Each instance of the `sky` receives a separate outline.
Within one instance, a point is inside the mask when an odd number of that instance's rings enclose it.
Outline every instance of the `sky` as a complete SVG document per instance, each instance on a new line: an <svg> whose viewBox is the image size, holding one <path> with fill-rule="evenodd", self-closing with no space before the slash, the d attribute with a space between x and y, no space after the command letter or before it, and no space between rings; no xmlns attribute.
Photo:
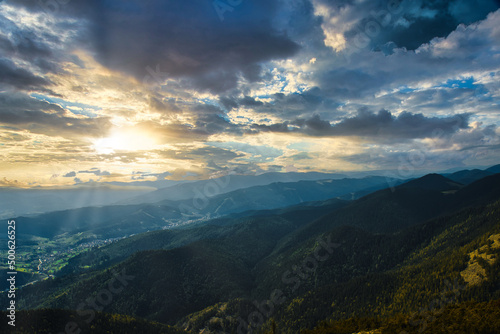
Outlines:
<svg viewBox="0 0 500 334"><path fill-rule="evenodd" d="M403 177L415 172L500 164L500 1L490 0L337 0L3 0L0 7L0 187L42 187L118 181L202 179L232 173L253 175L268 172L332 172L394 170Z"/></svg>

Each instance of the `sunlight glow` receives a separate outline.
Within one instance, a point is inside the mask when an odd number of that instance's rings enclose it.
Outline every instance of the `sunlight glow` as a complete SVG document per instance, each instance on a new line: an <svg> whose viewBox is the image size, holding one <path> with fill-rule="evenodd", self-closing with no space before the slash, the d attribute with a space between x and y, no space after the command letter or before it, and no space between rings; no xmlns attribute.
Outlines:
<svg viewBox="0 0 500 334"><path fill-rule="evenodd" d="M133 129L114 129L109 137L100 138L93 141L93 149L99 154L109 154L117 152L125 152L149 150L156 148L157 144L157 141L147 133Z"/></svg>

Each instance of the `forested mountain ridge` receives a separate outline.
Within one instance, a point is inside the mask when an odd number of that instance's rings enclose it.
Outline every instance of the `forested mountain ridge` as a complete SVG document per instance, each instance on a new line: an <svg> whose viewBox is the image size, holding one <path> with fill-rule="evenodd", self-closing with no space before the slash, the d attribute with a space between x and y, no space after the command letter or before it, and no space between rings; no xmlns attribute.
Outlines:
<svg viewBox="0 0 500 334"><path fill-rule="evenodd" d="M424 327L418 322L419 316L428 322L429 313L468 301L480 302L500 299L500 261L481 262L486 274L480 285L469 285L464 279L463 275L469 264L469 254L477 249L500 259L500 247L490 247L495 243L491 237L500 233L500 201L488 206L465 209L453 215L441 217L413 227L389 237L381 238L379 244L367 243L377 236L368 234L353 238L354 245L343 245L337 249L332 258L320 263L315 272L293 283L299 282L298 295L290 294L295 285L275 279L272 286L283 291L285 296L289 296L283 304L266 317L264 328L271 329L274 322L280 333L296 333L303 329L319 326L317 333L351 333L364 330L378 330L395 322L402 326L398 332L384 329L383 333L399 333L406 328L408 332L416 332ZM243 310L247 313L238 314L250 328L249 315L258 310L251 300L234 300L218 307L210 308L194 314L179 323L187 328L216 330L222 327L228 328L237 325L220 309ZM210 325L213 318L219 319L220 327ZM260 303L268 301L268 296L255 299ZM462 304L461 315L468 311ZM293 265L289 264L287 268L292 271ZM417 327L410 331L407 327ZM333 242L339 240L332 236ZM345 276L350 271L351 275Z"/></svg>
<svg viewBox="0 0 500 334"><path fill-rule="evenodd" d="M410 315L439 297L441 293L454 294L459 288L460 296L456 301L480 308L491 304L468 304L468 301L485 302L499 298L498 261L479 263L487 277L476 285L467 285L462 274L468 268L471 253L479 250L498 257L492 236L500 233L499 176L495 175L465 186L440 177L438 186L428 181L430 176L415 180L408 184L376 192L353 202L327 201L324 206L317 204L263 212L250 216L221 218L185 229L152 232L135 236L83 254L59 278L51 279L23 288L19 300L19 306L26 309L39 308L75 308L107 287L117 272L132 277L124 291L116 296L103 310L173 325L190 332L225 333L254 330L262 324L262 332L275 327L282 333L294 333L319 326L350 323L357 328L381 330L390 324L402 324ZM272 312L261 308L270 300L274 300ZM263 321L251 320L259 311ZM453 306L455 301L442 306ZM91 268L83 271L85 264Z"/></svg>
<svg viewBox="0 0 500 334"><path fill-rule="evenodd" d="M45 213L34 217L20 217L16 218L22 229L20 233L28 237L34 237L53 238L64 233L71 234L84 233L101 239L123 237L135 234L181 225L196 220L205 220L233 213L239 213L250 210L258 210L275 209L312 201L322 201L338 197L342 197L347 199L358 198L362 194L369 193L384 188L389 184L398 184L403 181L377 176L355 179L335 179L289 182L277 182L265 185L255 186L223 193L223 187L214 182L204 183L212 186L193 190L189 198L175 201L163 199L155 203L151 203L128 205L115 205L99 207L89 207ZM0 235L6 233L0 230Z"/></svg>

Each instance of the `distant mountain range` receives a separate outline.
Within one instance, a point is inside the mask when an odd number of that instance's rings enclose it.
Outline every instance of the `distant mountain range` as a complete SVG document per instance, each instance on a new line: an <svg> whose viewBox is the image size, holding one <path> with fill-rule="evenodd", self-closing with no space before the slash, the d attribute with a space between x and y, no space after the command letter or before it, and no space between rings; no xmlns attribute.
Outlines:
<svg viewBox="0 0 500 334"><path fill-rule="evenodd" d="M184 184L175 185L171 187L163 188L150 193L132 198L119 202L119 204L132 204L155 203L166 200L173 201L191 199L200 193L204 194L209 197L231 192L240 189L258 186L263 186L278 182L287 183L302 181L309 181L339 179L347 178L345 174L320 173L316 172L302 173L293 172L283 173L272 172L258 175L245 175L229 174L220 177L207 180L196 181Z"/></svg>
<svg viewBox="0 0 500 334"><path fill-rule="evenodd" d="M190 199L177 201L165 200L152 204L119 205L83 208L52 212L32 217L20 217L16 220L21 223L20 233L28 235L50 238L63 233L77 233L81 232L92 233L102 239L120 237L179 225L195 220L199 220L252 210L274 209L311 201L319 201L337 197L350 199L359 197L358 193L364 194L384 188L389 184L397 183L402 181L378 177L367 177L360 179L349 179L310 181L303 181L284 183L279 182L263 186L255 186L217 195L212 197L210 192L195 192Z"/></svg>
<svg viewBox="0 0 500 334"><path fill-rule="evenodd" d="M491 167L484 170L477 169L469 170L464 170L452 173L442 174L444 176L454 181L464 184L469 184L483 178L500 172L500 165L496 165Z"/></svg>
<svg viewBox="0 0 500 334"><path fill-rule="evenodd" d="M207 180L193 181L175 181L167 180L99 183L93 182L61 187L37 187L25 189L21 188L0 188L0 202L3 204L0 209L0 219L7 219L22 216L33 216L49 212L95 206L145 204L152 204L163 201L176 201L193 199L199 193L207 193L211 197L250 187L268 185L279 182L286 183L304 181L329 180L362 178L385 175L382 170L377 172L351 172L343 174L310 172L306 173L266 173L258 175L229 175ZM453 173L445 173L441 175L462 184L468 184L486 176L500 172L500 164L484 170L477 169L460 171ZM370 189L358 191L351 199L368 194Z"/></svg>
<svg viewBox="0 0 500 334"><path fill-rule="evenodd" d="M191 198L195 195L197 190L202 191L207 188L220 194L243 188L260 185L265 185L275 182L293 182L304 180L336 179L345 177L345 175L313 172L307 173L292 173L267 173L259 175L229 175L214 179L198 181L178 181L160 180L156 181L112 182L108 183L90 182L72 186L56 187L37 187L25 189L21 188L0 188L0 201L2 205L0 209L0 219L6 219L24 215L36 215L48 212L94 206L103 206L117 204L127 205L132 204L155 203L164 200L170 200L174 201Z"/></svg>
<svg viewBox="0 0 500 334"><path fill-rule="evenodd" d="M95 183L66 187L38 188L21 189L23 188L0 188L0 219L9 219L24 215L37 215L48 212L93 206L99 206L110 205L118 201L128 198L146 194L156 189L154 188L139 186L123 186Z"/></svg>

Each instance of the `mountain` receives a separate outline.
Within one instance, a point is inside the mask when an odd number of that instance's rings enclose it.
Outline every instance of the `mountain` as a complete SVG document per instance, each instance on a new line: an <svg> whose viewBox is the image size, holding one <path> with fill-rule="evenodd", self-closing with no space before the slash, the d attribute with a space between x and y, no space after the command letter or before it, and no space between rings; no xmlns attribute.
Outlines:
<svg viewBox="0 0 500 334"><path fill-rule="evenodd" d="M225 238L232 235L246 223L258 220L266 224L272 224L275 220L287 223L281 227L288 233L312 219L318 218L329 212L347 205L348 201L338 200L303 204L281 209L246 212L204 222L190 225L185 228L180 228L156 231L135 235L115 243L80 254L69 260L67 266L60 271L59 276L63 276L69 273L81 272L89 267L101 268L115 264L140 251L164 249L165 250L177 248L202 240Z"/></svg>
<svg viewBox="0 0 500 334"><path fill-rule="evenodd" d="M376 315L383 318L403 314L411 315L410 319L421 316L429 322L434 321L426 317L429 312L460 302L473 301L477 302L500 299L500 261L495 260L500 254L500 245L497 241L500 237L500 225L498 221L500 214L500 203L497 202L489 206L463 210L455 214L426 222L404 231L401 237L397 239L403 248L395 247L394 255L405 259L391 269L378 272L376 270L366 271L357 278L325 285L320 289L315 289L296 298L283 308L284 312L275 317L286 319L287 324L282 324L281 328L315 327L314 323L322 318L330 320L352 317L356 314L365 316ZM358 256L371 256L370 265L384 265L384 262L378 263L380 250L393 243L386 239L387 245L367 246L369 252L357 251ZM425 326L422 322L412 321L406 329L412 332L421 332ZM388 333L399 333L406 328L402 327ZM460 317L466 317L467 312L465 308ZM296 318L295 314L301 314L300 319ZM300 304L293 302L304 299ZM453 330L441 333L455 333ZM358 318L358 324L364 320Z"/></svg>
<svg viewBox="0 0 500 334"><path fill-rule="evenodd" d="M306 242L314 242L314 236L319 235L343 226L356 227L374 233L396 233L404 229L442 215L451 213L464 208L490 203L500 198L500 174L480 180L453 193L448 192L458 186L441 176L428 175L401 185L392 189L385 189L371 194L327 214L301 227L287 236L274 251L275 255L289 262L297 261L295 249L296 245ZM430 181L438 181L434 186Z"/></svg>
<svg viewBox="0 0 500 334"><path fill-rule="evenodd" d="M164 221L156 219L152 219L149 212L157 214L170 219L177 219L181 218L181 214L176 210L166 206L161 207L147 206L107 206L103 207L92 207L52 212L33 217L20 217L16 218L18 229L18 234L50 238L66 233L73 234L84 232L96 234L101 237L107 237L127 236L130 234L145 232L154 228L159 229L166 225ZM147 219L147 225L140 222ZM132 215L135 219L126 219ZM0 235L5 235L5 232L0 232Z"/></svg>
<svg viewBox="0 0 500 334"><path fill-rule="evenodd" d="M105 311L153 320L187 329L192 333L238 331L257 322L271 332L274 325L280 333L295 333L337 321L349 321L360 328L369 324L363 322L363 317L373 316L375 320L370 322L377 329L409 316L437 298L451 294L446 281L460 287L458 302L474 301L478 303L500 298L500 266L496 258L500 257L500 175L491 176L466 186L461 186L445 178L430 175L393 188L379 191L352 202L330 201L267 211L244 217L229 216L172 231L157 231L139 235L85 253L65 275L24 287L19 295L18 304L21 308L50 308L73 307L104 290L117 272L130 278L127 289L115 296ZM394 322L381 323L386 318Z"/></svg>
<svg viewBox="0 0 500 334"><path fill-rule="evenodd" d="M266 173L258 175L242 175L230 174L217 178L180 184L165 188L159 189L153 192L123 201L117 204L129 204L156 203L165 200L175 201L182 200L191 199L200 193L210 197L230 192L236 190L256 186L267 185L278 182L287 182L310 181L329 179L335 179L346 178L343 174L320 173L316 172L302 173L291 172L285 173L280 173L275 172L271 173Z"/></svg>
<svg viewBox="0 0 500 334"><path fill-rule="evenodd" d="M447 204L451 196L448 192L457 188L457 184L441 176L435 175L428 175L421 178L405 183L394 188L380 190L355 201L318 219L290 235L287 243L289 247L316 234L323 233L331 228L345 225L354 226L374 232L383 233L393 232L437 216L447 211Z"/></svg>
<svg viewBox="0 0 500 334"><path fill-rule="evenodd" d="M483 178L457 191L454 197L453 205L455 208L478 205L482 203L487 203L500 196L500 174L494 174L494 175Z"/></svg>
<svg viewBox="0 0 500 334"><path fill-rule="evenodd" d="M239 328L245 334L253 324L264 324L265 333L297 333L309 329L311 333L399 333L403 332L420 333L427 328L438 328L432 333L470 333L465 329L447 326L457 323L471 322L471 326L485 324L488 318L493 321L484 327L484 333L495 333L500 324L495 317L490 317L488 311L498 314L497 308L500 301L500 201L487 206L467 209L416 225L394 234L376 234L348 227L333 229L325 234L333 244L338 244L328 257L328 252L318 253L314 247L314 241L304 245L296 245L294 252L302 254L293 261L287 262L275 256L274 264L262 271L264 276L256 279L264 290L252 299L236 299L210 307L190 315L178 322L178 326L191 329L191 334L203 330L219 330L223 328ZM445 314L437 327L433 323L441 314ZM320 254L321 261L314 262L315 254ZM212 325L213 318L220 320L216 326ZM449 312L450 308L460 311L454 314ZM448 323L444 331L442 326L445 319ZM478 309L486 311L482 316Z"/></svg>
<svg viewBox="0 0 500 334"><path fill-rule="evenodd" d="M500 173L500 164L493 166L486 169L487 172L493 173L495 174Z"/></svg>
<svg viewBox="0 0 500 334"><path fill-rule="evenodd" d="M162 324L150 322L124 315L110 314L99 312L94 312L94 318L90 321L90 317L82 319L78 312L66 310L29 310L29 311L16 311L16 328L15 333L20 334L38 334L61 333L91 333L95 334L118 333L128 333L132 334L136 333L151 334L180 334L185 332L176 328ZM5 333L11 333L11 327L7 324L7 320L0 323L0 332ZM7 319L7 312L1 311L2 318Z"/></svg>
<svg viewBox="0 0 500 334"><path fill-rule="evenodd" d="M113 272L126 272L127 275L139 278L131 280L127 289L115 298L117 308L108 310L115 313L124 313L123 306L132 307L126 313L159 321L171 323L185 315L213 304L228 299L246 295L251 291L253 284L251 268L274 248L276 241L296 227L280 217L270 217L264 220L246 219L239 224L217 229L218 233L207 239L196 241L188 245L166 250L153 250L136 253L121 263L111 268L93 273L84 273L79 277L70 275L54 280L50 279L25 288L25 296L32 295L31 299L19 298L19 305L24 308L32 308L41 302L43 307L67 307L87 298L90 291L101 291L113 276ZM157 238L161 234L169 234L169 231L154 232ZM59 289L63 286L69 291L61 295ZM145 245L136 239L135 245ZM72 291L81 291L77 296ZM143 282L154 282L152 286ZM148 242L145 237L141 242ZM207 226L199 227L206 230Z"/></svg>
<svg viewBox="0 0 500 334"><path fill-rule="evenodd" d="M286 183L278 182L263 186L255 186L230 192L223 194L211 197L209 192L199 193L191 199L184 201L179 201L179 208L184 214L194 216L218 216L251 210L263 210L284 207L306 202L326 200L332 198L339 197L352 199L356 199L359 192L366 192L370 193L377 190L382 189L393 183L398 184L403 181L374 176L357 179L344 179L290 182ZM170 202L159 202L158 204L168 204Z"/></svg>
<svg viewBox="0 0 500 334"><path fill-rule="evenodd" d="M2 205L0 209L0 219L11 219L15 217L30 215L36 215L48 212L85 207L110 205L118 201L138 196L142 196L156 189L145 186L115 185L95 183L84 184L68 187L36 188L25 189L0 187L0 201Z"/></svg>
<svg viewBox="0 0 500 334"><path fill-rule="evenodd" d="M52 238L63 233L73 234L83 232L94 235L102 239L122 237L144 232L180 225L193 220L203 219L252 210L274 209L311 201L325 200L330 198L342 196L352 198L360 191L371 192L385 187L389 182L396 183L401 181L389 179L382 177L368 177L361 179L348 179L275 183L264 186L256 186L237 190L227 193L214 196L209 192L199 193L195 196L187 200L176 201L164 200L158 203L152 204L120 205L83 208L53 212L31 217L20 217L16 219L22 227L20 233L28 235ZM6 232L0 231L0 236ZM311 177L318 175L314 173Z"/></svg>
<svg viewBox="0 0 500 334"><path fill-rule="evenodd" d="M416 188L428 190L433 190L442 192L445 191L450 191L457 190L463 187L463 185L459 183L455 182L450 179L438 174L429 174L420 178L407 182L403 184L398 187L399 189L408 188Z"/></svg>
<svg viewBox="0 0 500 334"><path fill-rule="evenodd" d="M466 170L460 171L450 174L444 174L443 176L447 177L449 179L462 184L469 184L479 180L485 177L495 174L495 173L487 171L488 170L472 169L474 170Z"/></svg>
<svg viewBox="0 0 500 334"><path fill-rule="evenodd" d="M179 200L192 198L198 190L203 192L206 187L217 187L220 194L238 189L259 185L265 185L275 182L294 182L302 180L336 179L346 177L340 174L309 172L311 173L268 173L260 175L230 175L216 179L197 181L176 181L160 179L156 181L111 182L107 183L90 182L69 186L37 188L37 187L26 189L20 188L0 187L0 202L4 204L0 209L0 219L10 219L21 216L32 216L49 212L95 206L103 206L119 204L131 204L154 203L164 200Z"/></svg>

